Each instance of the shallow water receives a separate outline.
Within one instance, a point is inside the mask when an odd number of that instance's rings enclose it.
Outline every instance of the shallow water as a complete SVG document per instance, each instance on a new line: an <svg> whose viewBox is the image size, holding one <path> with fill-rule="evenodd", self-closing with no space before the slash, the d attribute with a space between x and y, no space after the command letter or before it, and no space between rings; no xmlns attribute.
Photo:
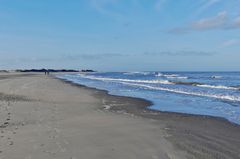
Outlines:
<svg viewBox="0 0 240 159"><path fill-rule="evenodd" d="M193 114L208 115L212 116L223 117L234 123L240 124L240 72L96 72L98 73L72 74L68 74L56 76L59 78L65 79L76 83L100 89L108 90L110 94L143 98L151 101L155 104L149 108L164 111L177 112Z"/></svg>

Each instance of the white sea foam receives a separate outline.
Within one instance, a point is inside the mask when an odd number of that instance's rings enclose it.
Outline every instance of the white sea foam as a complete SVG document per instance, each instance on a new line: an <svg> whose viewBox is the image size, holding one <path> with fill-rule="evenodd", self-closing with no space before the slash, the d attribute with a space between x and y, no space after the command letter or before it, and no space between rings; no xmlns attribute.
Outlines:
<svg viewBox="0 0 240 159"><path fill-rule="evenodd" d="M179 76L168 76L170 77L165 77L169 79L175 79L173 78L178 79L188 79L188 77L184 77L183 75L183 77Z"/></svg>
<svg viewBox="0 0 240 159"><path fill-rule="evenodd" d="M211 78L218 79L222 78L222 76L211 76Z"/></svg>
<svg viewBox="0 0 240 159"><path fill-rule="evenodd" d="M178 89L173 89L161 87L155 87L143 84L130 83L124 82L120 82L123 84L131 86L135 86L144 88L154 90L158 90L170 92L181 94L197 96L199 96L213 98L224 100L236 101L240 102L240 96L223 95L221 94L208 94L201 92L190 92Z"/></svg>
<svg viewBox="0 0 240 159"><path fill-rule="evenodd" d="M177 85L178 83L173 82L166 80L137 80L129 79L113 78L99 77L91 76L87 75L79 74L81 77L94 80L106 81L110 81L127 82L139 83L156 84L172 84ZM215 89L222 89L235 90L239 90L239 88L227 86L217 85L198 84L193 86L208 88Z"/></svg>
<svg viewBox="0 0 240 159"><path fill-rule="evenodd" d="M208 85L205 84L201 85L197 85L195 86L207 88L220 89L224 89L235 90L239 90L239 88L232 87L219 85Z"/></svg>
<svg viewBox="0 0 240 159"><path fill-rule="evenodd" d="M166 74L162 76L169 77L178 77L180 75L174 74Z"/></svg>
<svg viewBox="0 0 240 159"><path fill-rule="evenodd" d="M129 75L133 75L137 74L148 75L151 73L149 72L126 72L122 74Z"/></svg>
<svg viewBox="0 0 240 159"><path fill-rule="evenodd" d="M126 93L125 95L133 95L137 97L145 98L153 101L156 105L155 109L168 111L188 113L197 113L205 115L215 115L220 117L224 117L233 122L240 124L239 107L240 100L240 96L239 92L233 90L240 90L240 86L236 85L237 86L225 86L224 84L220 85L216 83L211 84L185 81L179 83L175 83L167 80L166 79L167 83L176 84L174 85L162 85L152 84L157 82L153 80L146 80L122 79L117 79L113 77L107 78L102 78L106 75L101 76L93 74L85 73L86 74L72 75L59 75L56 77L77 83L95 87L96 83L93 81L83 80L82 78L90 79L95 80L99 80L109 82L115 82L110 84L108 90L116 95L118 94L117 90L120 86L122 90L123 89L131 90L130 94ZM205 97L198 99L199 104L194 102L188 105L188 107L183 107L180 112L177 107L173 107L169 108L158 107L158 105L161 106L162 98L161 101L150 97L156 94L158 95L152 97L161 97L162 92L164 94L170 92L169 97L173 102L175 98L176 99L175 95L179 94L179 95L183 94L183 98L189 97L187 98L195 100L194 96L197 97ZM211 104L211 101L209 99L206 104L205 98L210 99L216 99L220 100L218 104ZM121 87L123 85L117 85L116 88L114 83L123 84L131 87ZM104 89L106 85L101 85L101 82L97 88ZM137 92L141 91L141 94L134 94L135 90ZM106 105L104 109L109 109L110 105ZM213 89L223 89L220 92ZM142 91L142 89L150 90L146 92ZM230 104L234 106L225 106L226 104ZM157 73L153 73L150 75L157 75ZM204 87L201 89L197 87ZM155 91L152 92L151 90L157 90ZM203 103L200 99L204 100ZM187 85L183 87L181 85ZM168 88L172 86L174 88ZM138 89L132 89L136 87ZM123 95L120 92L119 95ZM196 103L197 107L194 107ZM110 91L113 89L115 91ZM165 80L161 81L161 83ZM208 102L210 103L208 106ZM210 76L207 77L210 78ZM212 101L215 102L215 100Z"/></svg>
<svg viewBox="0 0 240 159"><path fill-rule="evenodd" d="M94 80L109 81L113 81L126 82L141 83L156 84L175 84L171 82L166 80L135 80L129 79L113 78L105 78L101 77L87 76L81 75L81 77Z"/></svg>
<svg viewBox="0 0 240 159"><path fill-rule="evenodd" d="M158 73L154 76L159 77L163 76L163 74L162 73Z"/></svg>
<svg viewBox="0 0 240 159"><path fill-rule="evenodd" d="M184 76L180 76L177 74L162 74L159 76L161 76L171 79L175 79L173 78L180 79L188 79L188 77ZM160 75L155 75L158 76Z"/></svg>

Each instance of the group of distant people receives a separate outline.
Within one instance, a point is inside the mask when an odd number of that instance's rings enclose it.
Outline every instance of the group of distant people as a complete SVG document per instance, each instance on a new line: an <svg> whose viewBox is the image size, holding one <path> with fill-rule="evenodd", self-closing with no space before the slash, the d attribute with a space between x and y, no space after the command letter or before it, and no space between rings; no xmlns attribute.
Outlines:
<svg viewBox="0 0 240 159"><path fill-rule="evenodd" d="M49 75L50 72L49 71L45 71L45 75Z"/></svg>

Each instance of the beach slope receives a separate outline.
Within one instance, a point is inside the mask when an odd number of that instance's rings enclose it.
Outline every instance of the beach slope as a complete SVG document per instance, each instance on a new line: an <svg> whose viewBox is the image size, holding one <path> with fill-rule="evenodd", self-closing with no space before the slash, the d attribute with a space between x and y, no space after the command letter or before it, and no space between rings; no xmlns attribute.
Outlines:
<svg viewBox="0 0 240 159"><path fill-rule="evenodd" d="M140 99L112 96L103 91L92 89L82 86L78 86L56 79L51 76L45 76L41 74L10 74L0 74L0 159L41 159L45 158L50 159L77 159L81 158L90 159L151 159L206 158L240 158L240 127L221 119L205 117L148 111L144 108L150 103Z"/></svg>
<svg viewBox="0 0 240 159"><path fill-rule="evenodd" d="M102 110L105 100L95 97L96 91L90 89L77 87L60 81L49 76L40 75L18 74L1 75L0 86L0 114L1 129L0 146L0 159L41 159L45 158L49 159L53 158L62 159L77 159L82 158L95 159L113 159L134 158L138 159L145 158L170 158L177 154L171 144L164 138L165 134L163 125L157 125L150 121L129 115L115 114Z"/></svg>

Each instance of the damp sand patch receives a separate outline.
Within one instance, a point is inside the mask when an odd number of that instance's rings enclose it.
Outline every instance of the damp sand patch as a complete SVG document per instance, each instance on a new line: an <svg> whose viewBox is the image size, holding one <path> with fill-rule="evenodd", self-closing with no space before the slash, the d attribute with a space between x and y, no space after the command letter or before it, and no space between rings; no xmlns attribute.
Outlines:
<svg viewBox="0 0 240 159"><path fill-rule="evenodd" d="M28 98L25 96L16 95L10 94L0 93L0 101L6 101L9 102L7 101L11 102L9 101L14 102L20 101L25 102L33 101L33 100Z"/></svg>

